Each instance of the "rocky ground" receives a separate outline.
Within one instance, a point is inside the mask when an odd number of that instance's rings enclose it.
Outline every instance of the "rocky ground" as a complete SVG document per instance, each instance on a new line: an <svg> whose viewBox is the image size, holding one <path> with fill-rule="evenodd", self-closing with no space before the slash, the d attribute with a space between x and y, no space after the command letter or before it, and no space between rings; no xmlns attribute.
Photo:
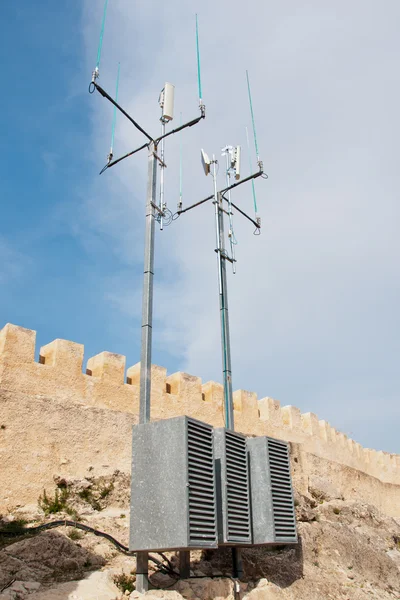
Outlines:
<svg viewBox="0 0 400 600"><path fill-rule="evenodd" d="M314 488L307 496L296 496L296 504L300 542L298 546L278 548L253 548L242 550L245 574L237 597L248 600L361 600L370 599L385 600L400 599L400 522L379 513L373 506L331 498ZM0 537L0 600L115 600L123 598L210 600L233 599L235 583L230 578L231 570L230 551L192 552L192 577L187 580L178 580L160 572L155 564L152 569L151 582L155 588L144 597L135 592L135 559L118 551L108 540L70 527L62 527L34 536ZM75 481L55 480L55 490L47 490L39 500L39 506L10 507L8 513L0 516L0 529L16 529L22 525L28 527L59 519L75 520L110 534L124 545L128 545L129 515L129 477L117 472L112 477ZM174 568L178 570L178 560L174 554L166 554ZM153 555L162 562L164 557Z"/></svg>

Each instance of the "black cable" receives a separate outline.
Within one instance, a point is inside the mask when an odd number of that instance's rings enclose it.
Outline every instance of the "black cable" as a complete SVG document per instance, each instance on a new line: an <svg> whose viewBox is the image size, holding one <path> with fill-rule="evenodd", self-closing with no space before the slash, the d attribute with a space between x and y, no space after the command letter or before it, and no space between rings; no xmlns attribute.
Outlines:
<svg viewBox="0 0 400 600"><path fill-rule="evenodd" d="M4 530L0 530L0 537L18 537L24 535L35 535L46 530L66 526L74 527L81 530L95 534L96 536L103 537L112 543L118 550L127 555L131 556L137 554L110 535L94 528L75 521L65 520L57 520L39 526L27 528L19 528L12 531ZM175 577L179 577L179 573L174 570L172 565L168 559L162 554L159 554L168 562L168 566L164 565L160 560L149 554L149 560L158 566L160 570L167 574Z"/></svg>

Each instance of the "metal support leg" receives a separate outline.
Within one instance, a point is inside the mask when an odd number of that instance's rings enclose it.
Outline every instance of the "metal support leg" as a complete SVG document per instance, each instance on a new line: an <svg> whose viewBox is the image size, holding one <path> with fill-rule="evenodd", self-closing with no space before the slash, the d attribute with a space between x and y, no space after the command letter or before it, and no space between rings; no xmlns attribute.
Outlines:
<svg viewBox="0 0 400 600"><path fill-rule="evenodd" d="M190 576L190 551L180 551L179 554L179 566L180 578L183 579L188 579Z"/></svg>
<svg viewBox="0 0 400 600"><path fill-rule="evenodd" d="M155 155L156 149L152 142L149 146L148 165L148 181L146 209L145 249L144 260L143 298L142 309L142 331L141 354L140 385L140 399L139 424L150 422L151 375L152 322L153 304L154 247L155 227L155 214L153 205L156 201L156 185L157 167ZM148 552L137 552L137 568L136 589L141 593L148 591Z"/></svg>
<svg viewBox="0 0 400 600"><path fill-rule="evenodd" d="M137 560L136 573L136 590L140 593L145 593L148 589L149 585L148 576L148 552L138 552L136 560Z"/></svg>
<svg viewBox="0 0 400 600"><path fill-rule="evenodd" d="M241 548L236 547L232 549L233 571L233 577L239 579L239 580L243 578L243 570L242 553Z"/></svg>

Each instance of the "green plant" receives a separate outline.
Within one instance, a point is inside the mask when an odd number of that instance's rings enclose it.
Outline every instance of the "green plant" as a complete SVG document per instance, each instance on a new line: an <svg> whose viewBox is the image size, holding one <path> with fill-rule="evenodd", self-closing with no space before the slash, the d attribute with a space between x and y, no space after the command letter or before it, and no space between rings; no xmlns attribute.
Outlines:
<svg viewBox="0 0 400 600"><path fill-rule="evenodd" d="M107 497L113 490L114 489L114 485L112 482L108 485L105 485L100 491L100 498L103 499Z"/></svg>
<svg viewBox="0 0 400 600"><path fill-rule="evenodd" d="M126 518L126 514L122 513L120 514L120 518Z"/></svg>
<svg viewBox="0 0 400 600"><path fill-rule="evenodd" d="M64 510L70 516L72 520L76 521L76 522L81 520L81 518L77 510L72 507L67 505Z"/></svg>
<svg viewBox="0 0 400 600"><path fill-rule="evenodd" d="M335 507L333 509L333 513L337 515L338 515L342 512L341 511L339 508Z"/></svg>
<svg viewBox="0 0 400 600"><path fill-rule="evenodd" d="M5 430L6 429L6 425L2 424L0 427L1 430Z"/></svg>
<svg viewBox="0 0 400 600"><path fill-rule="evenodd" d="M68 530L67 535L71 540L79 540L83 538L84 534L79 530L75 528L72 528Z"/></svg>
<svg viewBox="0 0 400 600"><path fill-rule="evenodd" d="M114 577L114 583L125 593L126 591L131 592L135 590L135 586L136 576L134 575L128 575L124 573L121 574Z"/></svg>
<svg viewBox="0 0 400 600"><path fill-rule="evenodd" d="M79 497L89 504L93 509L99 511L101 510L101 506L98 500L94 497L93 492L90 488L86 488L84 489L78 493Z"/></svg>
<svg viewBox="0 0 400 600"><path fill-rule="evenodd" d="M49 497L45 489L43 490L43 494L39 496L38 503L39 507L42 509L46 516L50 514L55 514L61 512L66 512L72 519L76 521L80 520L80 517L77 511L73 507L68 504L68 501L70 494L68 487L64 487L60 490L55 488L54 498Z"/></svg>
<svg viewBox="0 0 400 600"><path fill-rule="evenodd" d="M66 507L68 495L68 491L65 487L60 493L58 489L55 490L54 498L49 497L45 489L43 490L43 494L39 497L38 501L39 507L43 510L46 515L53 514L63 511Z"/></svg>

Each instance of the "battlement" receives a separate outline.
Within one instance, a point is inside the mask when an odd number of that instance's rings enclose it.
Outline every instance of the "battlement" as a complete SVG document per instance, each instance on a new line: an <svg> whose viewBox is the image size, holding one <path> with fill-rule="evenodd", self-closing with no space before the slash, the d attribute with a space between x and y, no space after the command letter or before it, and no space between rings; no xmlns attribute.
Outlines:
<svg viewBox="0 0 400 600"><path fill-rule="evenodd" d="M106 351L88 359L83 372L84 345L59 338L40 348L39 362L35 362L35 352L36 332L8 323L0 332L0 388L8 392L18 392L36 398L53 398L66 404L78 404L90 407L105 408L125 413L131 413L135 423L139 409L139 395L140 363L126 369L126 357ZM234 408L235 428L247 435L267 435L302 444L305 451L358 470L387 483L400 485L400 456L364 448L312 413L303 414L294 406L281 406L278 401L268 397L258 400L256 393L240 390L234 392ZM168 375L165 368L153 365L151 375L152 384L151 397L151 419L168 418L185 414L217 426L224 426L223 402L223 385L212 381L203 384L200 378L180 372Z"/></svg>

